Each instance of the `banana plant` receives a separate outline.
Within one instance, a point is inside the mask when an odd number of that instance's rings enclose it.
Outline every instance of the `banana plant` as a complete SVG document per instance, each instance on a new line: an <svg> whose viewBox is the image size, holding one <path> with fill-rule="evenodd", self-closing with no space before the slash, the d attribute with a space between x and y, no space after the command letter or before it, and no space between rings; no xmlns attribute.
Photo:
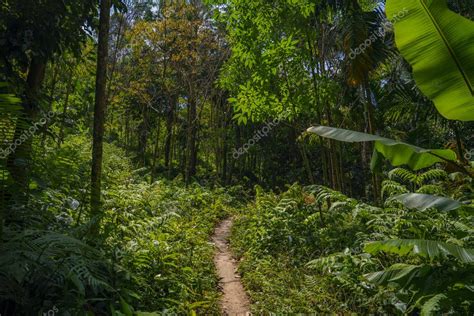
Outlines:
<svg viewBox="0 0 474 316"><path fill-rule="evenodd" d="M364 275L365 279L374 284L381 286L389 286L396 291L397 297L402 301L409 302L409 310L405 304L402 312L407 315L415 312L414 308L418 308L422 316L435 315L452 311L452 307L460 308L464 307L466 314L472 311L472 295L474 291L473 283L474 279L472 267L474 260L474 250L443 242L428 240L389 240L369 243L365 246L364 251L374 256L382 252L402 256L420 257L417 263L397 263L384 270Z"/></svg>
<svg viewBox="0 0 474 316"><path fill-rule="evenodd" d="M337 128L322 126L315 126L308 129L307 132L314 133L322 137L344 142L375 142L374 157L382 156L389 160L393 166L407 165L413 170L418 170L432 166L437 163L446 162L458 166L456 162L457 156L455 152L449 149L426 149L402 142L387 138L375 135Z"/></svg>
<svg viewBox="0 0 474 316"><path fill-rule="evenodd" d="M450 211L455 210L461 207L462 203L458 201L444 197L441 197L427 194L411 193L404 193L406 194L398 195L393 197L388 201L395 200L401 202L405 206L410 209L416 209L422 211L430 208L434 208L443 211Z"/></svg>
<svg viewBox="0 0 474 316"><path fill-rule="evenodd" d="M386 7L387 18L393 21L396 44L402 55L413 67L414 78L421 91L433 101L438 111L446 118L451 120L474 121L474 22L457 14L449 9L446 0L387 0Z"/></svg>

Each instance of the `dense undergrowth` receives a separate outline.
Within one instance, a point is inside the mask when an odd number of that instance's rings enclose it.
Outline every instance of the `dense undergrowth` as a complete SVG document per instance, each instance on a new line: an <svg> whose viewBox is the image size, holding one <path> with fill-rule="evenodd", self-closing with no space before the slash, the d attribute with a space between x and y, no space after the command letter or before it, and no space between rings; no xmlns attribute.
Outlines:
<svg viewBox="0 0 474 316"><path fill-rule="evenodd" d="M471 315L474 311L472 296L474 275L472 267L474 259L472 250L474 246L472 209L466 207L454 212L444 212L431 208L420 211L407 209L395 201L388 202L381 208L362 203L327 188L318 186L304 187L293 185L284 194L267 193L258 188L256 202L248 207L239 217L233 229L232 246L241 260L240 269L243 275L243 281L254 303L253 310L256 314L273 313L361 314L421 314ZM386 194L406 187L392 179L384 184ZM456 185L453 194L469 187L472 199L472 185ZM433 189L442 184L433 180L425 190Z"/></svg>
<svg viewBox="0 0 474 316"><path fill-rule="evenodd" d="M56 310L62 315L131 315L140 310L160 313L164 312L182 314L196 313L209 315L218 313L218 301L217 279L212 262L214 248L209 241L209 237L218 221L232 212L237 203L232 196L232 190L204 188L197 184L186 187L178 181L158 181L152 184L145 183L134 170L124 151L110 144L105 147L104 212L100 237L95 240L88 239L87 235L91 224L88 218L88 179L90 143L81 137L72 137L59 149L45 147L43 158L35 167L35 184L31 186L32 196L27 207L18 208L15 218L8 219L4 241L0 246L2 255L0 259L0 314L5 315L34 315Z"/></svg>

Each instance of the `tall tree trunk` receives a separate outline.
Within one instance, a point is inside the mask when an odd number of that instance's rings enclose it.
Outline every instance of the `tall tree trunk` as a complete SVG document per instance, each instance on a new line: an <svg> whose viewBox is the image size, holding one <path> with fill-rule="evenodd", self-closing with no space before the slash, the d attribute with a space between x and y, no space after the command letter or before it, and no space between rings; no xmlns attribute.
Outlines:
<svg viewBox="0 0 474 316"><path fill-rule="evenodd" d="M308 156L306 147L306 143L305 139L303 139L299 142L298 143L299 147L304 168L305 168L308 176L308 180L310 183L311 184L315 184L315 182L312 171L310 163Z"/></svg>
<svg viewBox="0 0 474 316"><path fill-rule="evenodd" d="M143 105L142 110L142 121L139 127L138 149L141 162L143 166L147 166L147 161L146 156L147 152L149 127L148 120L148 107L147 105Z"/></svg>
<svg viewBox="0 0 474 316"><path fill-rule="evenodd" d="M29 132L29 128L38 126L35 121L38 112L38 108L37 104L39 91L44 80L46 63L33 57L28 70L28 74L25 91L26 97L23 101L22 105L22 109L17 120L11 144L15 146L15 150L6 157L6 168L12 181L11 184L5 185L6 181L2 181L0 196L0 243L1 243L3 232L3 226L14 216L11 212L11 208L16 201L15 197L19 197L18 202L22 204L28 203L29 168L31 164L31 159L33 136ZM3 172L1 176L1 180L7 180L7 172Z"/></svg>
<svg viewBox="0 0 474 316"><path fill-rule="evenodd" d="M54 67L53 65L53 76L51 84L51 88L49 97L48 112L53 110L54 97L56 93L56 89L57 85L59 72L58 67L56 64ZM44 147L46 139L47 134L47 130L49 129L50 120L47 120L46 124L45 124L41 142L41 146Z"/></svg>
<svg viewBox="0 0 474 316"><path fill-rule="evenodd" d="M375 134L376 132L374 113L374 106L372 100L372 94L371 92L368 78L366 77L363 82L363 86L366 97L366 105L367 125L368 133ZM378 174L373 173L372 175L373 193L373 197L376 204L380 204L381 179ZM370 153L372 153L374 147L371 143L370 145L368 145L370 149Z"/></svg>
<svg viewBox="0 0 474 316"><path fill-rule="evenodd" d="M175 98L173 97L169 97L168 100L168 109L166 125L166 129L165 150L165 167L171 170L170 168L172 163L170 157L171 159L171 154L173 130L175 111L176 105Z"/></svg>
<svg viewBox="0 0 474 316"><path fill-rule="evenodd" d="M95 235L99 232L100 222L100 216L102 212L101 193L102 159L103 161L103 143L105 124L105 115L107 103L107 95L106 91L107 75L108 49L108 44L110 21L111 0L101 0L100 7L100 12L97 67L96 80L93 141L92 152L91 185L91 217L94 222L91 229L91 233Z"/></svg>
<svg viewBox="0 0 474 316"><path fill-rule="evenodd" d="M159 148L161 132L161 120L159 117L157 124L157 129L156 134L155 145L153 155L151 177L151 182L152 184L155 180L156 176L156 168L158 161L159 155Z"/></svg>
<svg viewBox="0 0 474 316"><path fill-rule="evenodd" d="M469 163L467 159L465 158L464 151L462 143L461 136L457 123L458 122L451 122L451 128L453 129L456 141L456 148L458 153L459 161L460 161L464 164L468 164Z"/></svg>
<svg viewBox="0 0 474 316"><path fill-rule="evenodd" d="M65 98L64 106L62 114L62 120L60 128L58 143L58 148L60 148L64 140L65 134L64 136L65 131L66 117L69 104L70 95L73 91L72 78L73 80L73 72L71 68L71 72L69 77L68 80L67 88Z"/></svg>
<svg viewBox="0 0 474 316"><path fill-rule="evenodd" d="M31 62L28 73L26 85L26 98L23 102L21 116L18 120L19 121L16 125L13 142L24 139L8 157L7 164L8 168L16 187L22 192L26 190L28 182L28 175L31 158L32 144L33 139L31 135L25 139L21 137L27 134L29 128L35 124L35 119L37 119L38 110L37 101L39 91L44 80L46 65L43 61L38 60L34 58Z"/></svg>
<svg viewBox="0 0 474 316"><path fill-rule="evenodd" d="M196 175L197 152L196 140L197 132L197 106L195 98L190 98L189 102L188 115L187 137L186 144L186 151L187 155L186 160L186 171L185 178L186 184L190 184L192 177Z"/></svg>

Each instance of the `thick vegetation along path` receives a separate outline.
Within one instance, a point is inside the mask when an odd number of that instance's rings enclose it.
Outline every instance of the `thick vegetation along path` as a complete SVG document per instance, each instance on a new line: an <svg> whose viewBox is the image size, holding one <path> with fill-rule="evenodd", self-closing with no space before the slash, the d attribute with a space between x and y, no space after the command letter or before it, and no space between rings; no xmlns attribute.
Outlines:
<svg viewBox="0 0 474 316"><path fill-rule="evenodd" d="M212 239L217 248L217 251L214 258L214 262L220 279L220 285L223 295L221 301L222 314L231 316L238 315L250 315L250 305L248 297L237 273L237 264L233 258L228 244L228 240L233 222L234 221L230 218L221 222L216 229Z"/></svg>

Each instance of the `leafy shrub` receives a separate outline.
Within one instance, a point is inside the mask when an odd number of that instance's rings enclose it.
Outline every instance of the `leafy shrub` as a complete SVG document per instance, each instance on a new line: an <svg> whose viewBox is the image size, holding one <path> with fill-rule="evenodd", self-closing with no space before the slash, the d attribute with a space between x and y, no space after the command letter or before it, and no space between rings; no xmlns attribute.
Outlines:
<svg viewBox="0 0 474 316"><path fill-rule="evenodd" d="M243 281L255 303L254 313L315 313L399 314L409 312L417 313L426 310L463 314L472 311L474 301L468 297L472 282L472 265L467 262L461 262L452 257L427 258L419 257L400 258L393 246L389 252L374 251L364 247L373 241L396 240L423 240L427 239L445 241L448 247L473 247L472 230L473 217L461 212L443 212L433 209L418 211L406 209L399 202L388 203L385 208L374 207L349 198L340 193L321 186L302 187L294 184L288 191L278 196L273 193L265 193L257 187L257 201L240 214L233 232L232 245L241 259L240 269L243 274ZM417 278L403 278L400 273L400 285L389 271L378 273L387 277L377 279L370 274L388 267L401 264L433 269L431 274L418 274ZM438 173L433 172L426 175L438 179ZM422 284L433 284L429 290L422 288ZM462 296L455 291L464 291ZM458 282L464 278L464 283Z"/></svg>
<svg viewBox="0 0 474 316"><path fill-rule="evenodd" d="M197 184L187 187L179 182L160 181L150 184L142 182L123 150L107 143L104 149L104 210L100 238L88 241L87 236L90 226L88 192L90 161L90 142L80 136L70 136L61 147L35 147L43 157L34 167L34 183L28 204L16 212L9 212L16 217L9 219L0 246L0 312L4 315L31 315L57 309L61 315L126 315L139 314L139 309L153 312L218 314L218 280L212 264L214 249L209 240L217 221L233 212L234 208L240 205L234 197L242 189L204 188Z"/></svg>

